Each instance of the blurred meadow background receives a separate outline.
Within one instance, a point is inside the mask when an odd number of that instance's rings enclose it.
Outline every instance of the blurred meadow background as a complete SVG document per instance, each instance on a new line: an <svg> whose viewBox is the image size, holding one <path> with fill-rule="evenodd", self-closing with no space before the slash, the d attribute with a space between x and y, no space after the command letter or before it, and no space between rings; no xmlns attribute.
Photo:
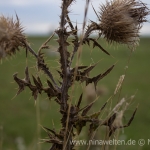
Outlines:
<svg viewBox="0 0 150 150"><path fill-rule="evenodd" d="M112 55L108 56L99 50L99 49L86 46L83 47L82 57L80 63L84 65L88 65L93 64L99 61L98 64L90 75L91 76L97 75L98 73L103 72L112 65L116 64L112 72L106 77L100 81L98 85L99 93L99 97L94 106L95 106L93 112L101 107L113 94L120 76L124 74L126 69L126 74L121 93L112 99L112 103L114 104L119 100L123 98L129 99L131 96L135 96L130 106L126 111L123 120L123 124L127 123L138 104L138 111L130 127L120 130L120 134L119 138L127 140L131 139L134 140L145 139L146 143L142 148L139 144L127 146L117 146L117 149L140 150L150 150L146 140L150 139L150 114L149 110L150 106L150 69L148 69L150 64L150 25L146 23L141 31L141 37L140 44L133 53L125 46L121 45L109 46L104 39L99 39L99 43ZM40 139L47 137L46 132L42 129L41 125L47 127L57 129L61 127L60 122L60 117L58 113L59 109L57 104L52 100L47 99L45 94L41 95L36 102L36 106L30 91L26 87L25 91L17 96L15 96L18 86L13 80L13 74L18 72L18 77L24 78L24 71L26 64L28 64L31 75L37 73L36 63L34 58L29 54L29 58L26 58L25 50L21 50L15 55L3 60L0 66L0 150L45 150L49 149L50 145L46 143L43 144ZM13 0L11 1L8 0L0 2L0 8L1 14L7 15L16 17L14 11L17 13L23 26L25 26L25 31L32 48L36 51L48 37L53 30L53 29L58 27L60 1L56 0L55 5L52 1L45 0L41 3L39 0L36 4L34 0L30 2L22 0L21 1ZM54 37L50 43L51 47L50 49L45 51L45 59L49 67L55 75L59 80L59 76L56 71L59 66L58 61L59 56L57 52L58 45L56 41L57 37ZM84 102L88 104L92 97L88 99L88 97L92 96L92 87L84 91ZM78 98L84 85L83 84L75 86L73 98ZM76 12L75 13L72 7L73 14L82 13L78 7L79 5L74 6ZM92 9L90 7L90 12L88 17L96 18ZM42 76L43 80L47 78L41 71L38 75ZM102 138L99 129L97 132L97 138ZM93 1L93 5L97 6L98 0ZM81 0L82 6L84 6L84 1ZM56 7L57 12L54 12L54 7ZM82 15L79 18L81 22L82 20ZM33 1L36 7L31 4ZM39 3L42 7L37 7ZM149 3L146 0L142 2ZM74 17L78 18L76 15L72 15ZM44 17L46 21L44 23ZM72 49L70 46L70 52Z"/></svg>
<svg viewBox="0 0 150 150"><path fill-rule="evenodd" d="M58 129L60 126L58 113L59 109L56 103L52 100L46 99L46 95L39 96L39 100L35 106L35 100L31 96L31 92L27 89L18 96L14 97L17 91L18 86L13 80L13 74L18 72L18 77L24 78L24 70L27 62L29 65L31 74L34 74L36 70L36 63L33 57L31 55L27 60L23 49L17 55L13 56L7 60L3 60L3 62L0 66L1 73L0 76L0 102L1 100L0 109L0 140L2 149L7 150L21 150L26 149L30 150L37 149L37 142L41 139L47 137L45 132L40 125L52 128ZM113 93L115 89L117 83L120 76L124 74L126 66L128 66L125 79L120 97L115 97L113 100L113 104L123 97L127 99L133 95L135 95L135 97L126 113L123 122L126 123L129 119L137 105L139 104L138 110L136 115L130 127L120 131L120 135L125 139L130 139L137 140L142 138L146 140L149 138L150 134L149 126L150 118L149 108L150 106L150 74L149 67L150 61L149 57L150 55L149 46L150 38L141 38L140 45L135 52L132 53L129 64L127 64L130 54L130 50L123 46L120 46L115 49L107 45L104 40L100 39L100 43L106 48L106 47L113 57L108 56L96 48L91 51L92 48L86 47L83 48L81 63L85 65L94 63L100 60L97 66L94 70L91 76L103 72L112 65L116 63L116 65L114 69L109 75L99 82L98 86L101 92L100 96L95 105L95 110L94 111L99 109L102 105ZM55 40L52 40L51 44L53 45L51 50L45 52L46 54L46 60L51 70L55 73L58 66L58 56L56 51L57 47ZM37 50L40 45L45 41L47 37L29 37L29 41L31 42L34 49ZM137 149L139 148L144 150L149 149L148 145L141 147L137 146L128 146L128 149ZM72 96L77 97L81 93L80 88L83 87L77 86L74 91L75 94ZM39 144L44 149L48 148L50 144ZM89 92L84 91L84 95L89 94L91 89L89 89ZM43 79L47 77L40 72L40 76L43 76ZM88 103L90 101L85 98L84 102ZM24 148L20 148L21 144ZM59 79L58 73L56 76Z"/></svg>

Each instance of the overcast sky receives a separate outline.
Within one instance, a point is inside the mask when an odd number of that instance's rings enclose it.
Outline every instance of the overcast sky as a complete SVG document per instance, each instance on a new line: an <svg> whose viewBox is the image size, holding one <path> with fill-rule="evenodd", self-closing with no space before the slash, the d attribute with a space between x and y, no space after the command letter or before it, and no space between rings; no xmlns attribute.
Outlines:
<svg viewBox="0 0 150 150"><path fill-rule="evenodd" d="M25 29L24 33L31 34L45 34L57 28L58 26L60 11L61 0L0 0L0 13L1 15L10 16L10 17L15 16L15 11L20 19L22 25ZM76 0L76 4L75 2L70 8L71 14L70 12L70 17L73 22L77 22L81 28L83 17L84 8L86 0ZM143 27L141 30L141 34L144 35L150 35L150 23L144 23ZM90 4L89 10L88 13L88 19L90 19L97 22L97 18ZM99 9L99 5L106 2L104 1L106 0L91 0L91 2L97 12ZM141 0L145 3L147 3L149 8L150 8L150 0ZM150 22L150 17L148 19Z"/></svg>

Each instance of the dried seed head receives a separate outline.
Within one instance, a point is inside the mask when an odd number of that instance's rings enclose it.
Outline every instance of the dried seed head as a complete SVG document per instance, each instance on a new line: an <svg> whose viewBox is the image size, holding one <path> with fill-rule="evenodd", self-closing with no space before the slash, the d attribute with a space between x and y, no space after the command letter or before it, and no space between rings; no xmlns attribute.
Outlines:
<svg viewBox="0 0 150 150"><path fill-rule="evenodd" d="M146 18L150 11L149 10L146 6L146 5L141 2L142 1L132 0L113 0L109 2L107 1L105 5L101 5L100 8L100 17L99 15L100 25L101 31L104 36L109 43L110 43L114 42L129 45L127 46L133 50L138 45L139 41L139 31L142 26L142 23L147 21Z"/></svg>
<svg viewBox="0 0 150 150"><path fill-rule="evenodd" d="M16 15L17 19L18 20L14 21L13 18L5 18L4 16L0 16L0 59L3 59L1 58L8 56L6 55L11 55L17 52L15 51L18 50L19 50L19 46L21 47L25 47L26 43L26 38L23 34L23 29L20 25L20 23L18 18Z"/></svg>
<svg viewBox="0 0 150 150"><path fill-rule="evenodd" d="M114 92L114 95L117 94L117 93L121 87L125 77L125 75L121 75L118 82L116 86L116 88Z"/></svg>

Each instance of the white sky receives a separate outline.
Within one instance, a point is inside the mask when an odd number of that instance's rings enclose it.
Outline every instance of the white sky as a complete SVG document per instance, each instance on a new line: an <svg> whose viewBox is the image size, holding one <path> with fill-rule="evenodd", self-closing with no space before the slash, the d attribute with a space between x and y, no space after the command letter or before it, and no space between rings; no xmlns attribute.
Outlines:
<svg viewBox="0 0 150 150"><path fill-rule="evenodd" d="M61 0L0 0L0 14L3 15L1 14L8 16L15 16L15 11L19 17L23 27L25 27L25 33L30 34L45 34L56 29L58 26L60 12ZM70 11L71 11L70 16L71 20L78 23L81 28L82 24L83 16L84 12L84 8L86 0L76 0L76 2L71 6ZM143 27L141 30L141 34L144 35L150 35L150 23L144 23ZM90 19L97 22L97 18L90 4L89 10L88 13L88 19ZM105 3L105 0L91 0L91 2L94 7L97 12L100 4ZM142 2L147 3L149 8L150 8L150 0L142 0ZM148 19L150 22L150 17Z"/></svg>

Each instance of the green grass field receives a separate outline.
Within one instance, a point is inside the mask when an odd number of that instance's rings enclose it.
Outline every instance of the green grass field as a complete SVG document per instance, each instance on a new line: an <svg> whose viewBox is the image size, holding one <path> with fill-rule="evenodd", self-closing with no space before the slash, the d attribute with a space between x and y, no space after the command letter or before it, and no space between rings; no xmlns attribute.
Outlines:
<svg viewBox="0 0 150 150"><path fill-rule="evenodd" d="M125 71L126 66L128 66L125 79L121 93L120 97L116 96L112 101L113 105L114 104L123 97L128 98L133 95L135 95L135 97L129 108L127 110L123 119L125 124L129 119L137 105L139 105L137 113L130 127L124 129L124 132L121 131L119 134L127 140L131 139L136 141L136 143L140 139L145 139L146 143L143 147L138 146L138 142L135 146L118 146L117 149L140 150L149 150L149 146L146 140L150 139L150 114L149 110L150 106L150 72L149 68L150 60L150 38L142 38L140 42L140 46L132 54L130 58L129 65L128 63L129 57L131 53L129 49L125 46L109 46L102 40L99 41L105 49L107 49L112 56L108 56L96 48L92 50L92 45L91 47L85 46L83 49L82 58L80 63L84 65L92 64L100 61L96 67L90 75L93 76L105 71L107 69L113 64L117 64L116 65L112 72L106 77L99 82L98 86L107 88L107 93L99 98L94 106L93 111L98 110L105 101L112 95L114 91L119 78ZM47 137L45 132L40 125L42 125L51 128L56 128L56 130L61 126L59 121L60 117L57 113L58 113L59 109L56 103L51 100L46 99L46 95L39 96L39 108L37 104L36 106L34 100L29 90L27 89L15 98L14 97L17 91L17 85L18 84L14 83L12 75L18 71L18 77L24 78L24 69L27 63L30 67L31 74L34 74L36 70L36 63L34 58L29 54L29 59L26 59L25 52L23 49L22 51L17 53L16 55L4 60L0 66L0 149L7 150L35 150L41 147L42 150L49 149L49 144L36 144L39 142L39 138L41 139ZM51 52L57 48L57 43L52 41L50 44L52 45L52 49L48 52L46 50L46 60L48 63L49 67L54 73L57 78L58 76L55 70L58 66L58 57L55 53ZM46 37L30 37L29 40L34 50L37 51L39 47L46 39ZM76 87L74 93L74 100L80 93L81 87ZM41 73L40 74L45 80L46 76ZM40 121L38 120L40 115ZM86 99L84 102L86 103Z"/></svg>

